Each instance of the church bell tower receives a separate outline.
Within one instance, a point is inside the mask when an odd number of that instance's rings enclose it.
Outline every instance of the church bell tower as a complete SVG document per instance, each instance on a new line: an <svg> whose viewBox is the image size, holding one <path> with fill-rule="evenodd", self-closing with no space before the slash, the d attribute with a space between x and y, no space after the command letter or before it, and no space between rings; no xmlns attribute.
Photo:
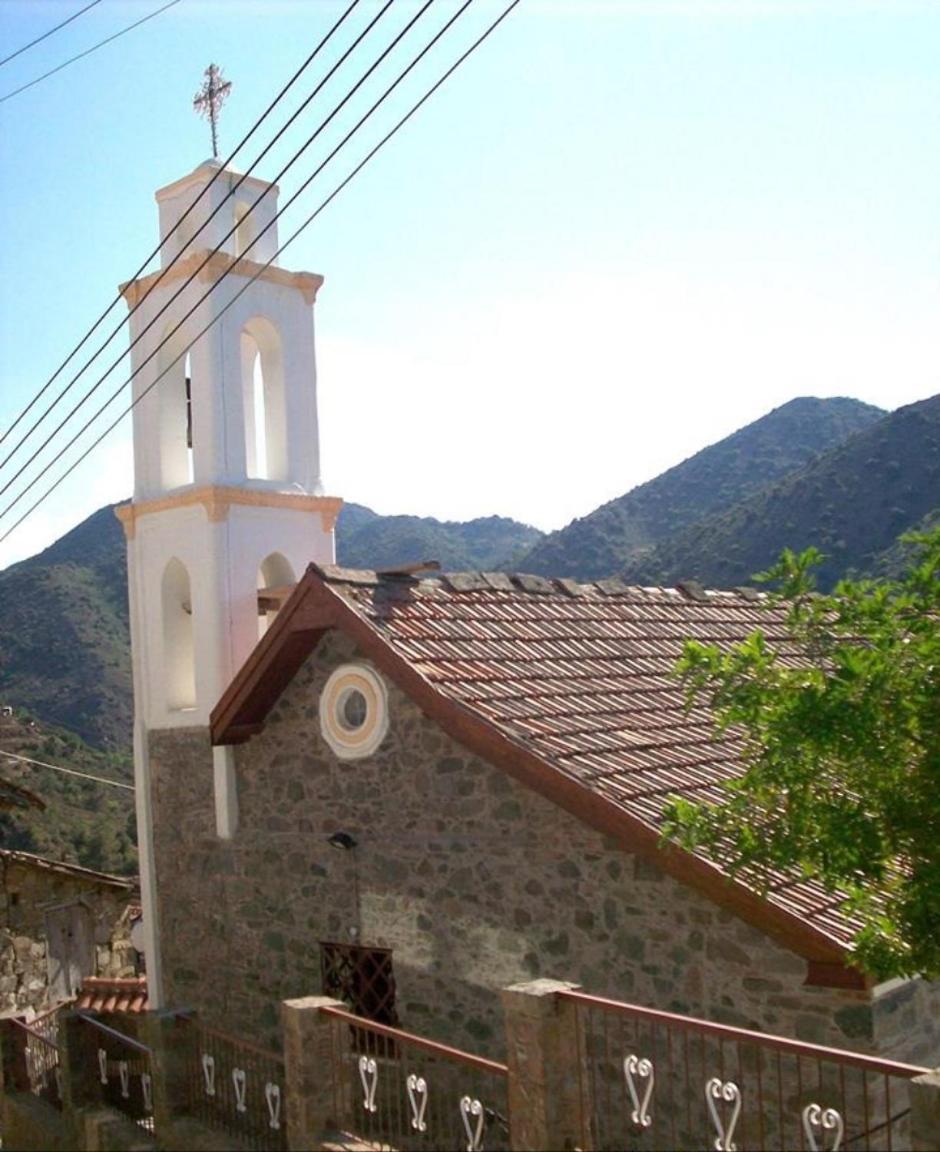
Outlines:
<svg viewBox="0 0 940 1152"><path fill-rule="evenodd" d="M262 635L287 590L311 562L334 562L334 524L342 501L322 494L319 458L313 308L323 277L265 264L277 251L277 187L252 177L243 180L213 159L156 193L162 241L160 271L121 286L130 310L133 380L134 493L132 501L116 510L126 533L135 707L135 760L142 887L152 1001L160 1003L159 952L153 849L150 744L154 732L170 729L207 729L212 708ZM214 775L218 835L233 836L237 827L234 772L227 749L216 749L205 770Z"/></svg>

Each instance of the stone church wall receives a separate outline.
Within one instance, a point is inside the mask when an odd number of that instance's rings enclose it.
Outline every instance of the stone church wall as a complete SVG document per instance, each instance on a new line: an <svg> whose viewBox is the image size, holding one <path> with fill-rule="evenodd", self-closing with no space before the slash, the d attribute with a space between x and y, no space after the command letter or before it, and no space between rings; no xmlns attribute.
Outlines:
<svg viewBox="0 0 940 1152"><path fill-rule="evenodd" d="M590 993L837 1046L876 1050L881 1030L899 1059L906 1053L896 1022L912 1027L923 1049L940 1018L940 998L914 989L924 1018L910 1026L911 1010L888 999L874 1008L866 992L805 987L806 961L567 814L461 747L389 683L390 730L378 751L367 760L339 761L318 733L318 696L332 668L357 656L349 639L327 635L280 699L263 732L236 750L240 828L231 842L215 837L211 751L204 728L151 733L160 922L169 1003L200 1008L211 1021L277 1042L278 1000L320 992L319 940L352 941L392 948L401 1026L477 1051L499 1055L503 1041L498 988L541 975L579 982ZM360 845L350 853L331 848L326 839L339 829L351 833Z"/></svg>

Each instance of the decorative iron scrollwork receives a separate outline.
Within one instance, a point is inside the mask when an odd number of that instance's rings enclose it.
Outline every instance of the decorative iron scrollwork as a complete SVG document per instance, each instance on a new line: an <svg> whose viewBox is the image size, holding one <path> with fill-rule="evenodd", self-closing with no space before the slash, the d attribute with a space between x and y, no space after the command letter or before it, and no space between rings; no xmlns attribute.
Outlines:
<svg viewBox="0 0 940 1152"><path fill-rule="evenodd" d="M803 1129L811 1152L820 1152L820 1146L817 1142L815 1129L819 1129L823 1133L834 1132L833 1140L826 1152L838 1152L844 1133L844 1126L842 1117L838 1110L831 1108L823 1108L815 1102L806 1106L802 1112Z"/></svg>
<svg viewBox="0 0 940 1152"><path fill-rule="evenodd" d="M264 1094L269 1113L269 1128L273 1130L280 1130L280 1124L281 1092L278 1084L271 1082L267 1082L265 1086Z"/></svg>
<svg viewBox="0 0 940 1152"><path fill-rule="evenodd" d="M141 1084L143 1099L144 1112L152 1112L152 1079L150 1074L146 1073L141 1073Z"/></svg>
<svg viewBox="0 0 940 1152"><path fill-rule="evenodd" d="M740 1091L736 1083L732 1081L723 1081L717 1077L712 1077L706 1084L705 1092L707 1104L718 1136L713 1145L717 1152L737 1152L736 1146L733 1142L734 1131L740 1114L742 1103ZM720 1100L732 1105L731 1116L726 1129L717 1105Z"/></svg>
<svg viewBox="0 0 940 1152"><path fill-rule="evenodd" d="M468 1139L467 1152L479 1152L482 1148L482 1140L484 1124L484 1109L480 1100L469 1096L463 1096L460 1101L460 1113Z"/></svg>
<svg viewBox="0 0 940 1152"><path fill-rule="evenodd" d="M631 1115L633 1123L645 1128L650 1126L652 1122L648 1109L653 1090L655 1078L653 1062L645 1057L641 1058L631 1052L623 1061L624 1074L633 1109ZM647 1081L642 1100L637 1092L636 1078Z"/></svg>
<svg viewBox="0 0 940 1152"><path fill-rule="evenodd" d="M213 1056L208 1054L202 1054L201 1062L205 1083L205 1087L206 1095L211 1097L215 1096L215 1061Z"/></svg>
<svg viewBox="0 0 940 1152"><path fill-rule="evenodd" d="M411 1122L411 1127L417 1131L423 1133L427 1131L427 1125L424 1119L428 1101L428 1088L425 1079L414 1074L407 1076L406 1085L409 1102L412 1111Z"/></svg>
<svg viewBox="0 0 940 1152"><path fill-rule="evenodd" d="M107 1085L108 1081L107 1060L107 1054L104 1049L98 1048L98 1058L100 1077L100 1081L102 1085Z"/></svg>
<svg viewBox="0 0 940 1152"><path fill-rule="evenodd" d="M244 1069L238 1068L234 1068L231 1075L236 1098L236 1111L240 1113L246 1112L246 1073Z"/></svg>
<svg viewBox="0 0 940 1152"><path fill-rule="evenodd" d="M376 1059L362 1055L358 1060L358 1069L364 1092L363 1107L366 1112L375 1113L378 1109L375 1100L378 1073Z"/></svg>
<svg viewBox="0 0 940 1152"><path fill-rule="evenodd" d="M130 1077L129 1064L127 1060L121 1060L118 1064L119 1075L121 1091L121 1096L124 1100L129 1098L129 1089Z"/></svg>

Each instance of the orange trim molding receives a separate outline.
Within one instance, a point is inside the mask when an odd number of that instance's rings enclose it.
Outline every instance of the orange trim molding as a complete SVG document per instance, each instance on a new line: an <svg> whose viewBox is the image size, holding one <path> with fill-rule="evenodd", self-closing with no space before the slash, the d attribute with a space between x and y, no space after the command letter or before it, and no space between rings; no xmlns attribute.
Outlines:
<svg viewBox="0 0 940 1152"><path fill-rule="evenodd" d="M324 533L332 532L343 503L343 498L211 485L187 489L148 501L126 503L115 508L115 514L124 527L126 539L134 539L137 521L147 515L202 504L209 522L225 521L232 506L244 506L286 509L297 511L319 513Z"/></svg>
<svg viewBox="0 0 940 1152"><path fill-rule="evenodd" d="M142 278L121 284L118 289L131 309L162 278L161 282L169 284L181 279L187 279L198 271L197 280L203 282L214 281L230 270L236 275L251 278L257 274L259 280L295 288L301 291L307 304L312 306L324 279L322 275L308 272L293 272L271 265L267 266L244 257L234 257L220 251L212 254L204 266L200 268L207 255L207 250L198 250L165 270L160 270Z"/></svg>

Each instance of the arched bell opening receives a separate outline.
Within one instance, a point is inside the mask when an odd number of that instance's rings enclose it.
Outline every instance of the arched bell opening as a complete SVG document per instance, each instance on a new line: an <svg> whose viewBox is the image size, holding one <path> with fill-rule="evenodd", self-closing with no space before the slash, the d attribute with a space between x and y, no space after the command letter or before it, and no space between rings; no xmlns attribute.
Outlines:
<svg viewBox="0 0 940 1152"><path fill-rule="evenodd" d="M171 324L164 332L164 340L157 357L158 446L160 483L164 490L170 490L192 483L194 474L192 405L193 387L191 361L188 351L181 355L189 344L183 328L174 332Z"/></svg>
<svg viewBox="0 0 940 1152"><path fill-rule="evenodd" d="M280 336L274 326L267 320L257 317L247 323L241 332L241 361L246 440L246 465L248 478L279 481L288 479L287 436L283 359Z"/></svg>
<svg viewBox="0 0 940 1152"><path fill-rule="evenodd" d="M279 609L296 581L294 571L288 560L280 553L272 553L259 566L257 580L258 594L258 633L259 639L264 635L276 616Z"/></svg>
<svg viewBox="0 0 940 1152"><path fill-rule="evenodd" d="M163 574L161 585L163 660L166 705L169 710L178 711L195 707L196 701L192 595L189 574L183 563L174 557L168 563Z"/></svg>

